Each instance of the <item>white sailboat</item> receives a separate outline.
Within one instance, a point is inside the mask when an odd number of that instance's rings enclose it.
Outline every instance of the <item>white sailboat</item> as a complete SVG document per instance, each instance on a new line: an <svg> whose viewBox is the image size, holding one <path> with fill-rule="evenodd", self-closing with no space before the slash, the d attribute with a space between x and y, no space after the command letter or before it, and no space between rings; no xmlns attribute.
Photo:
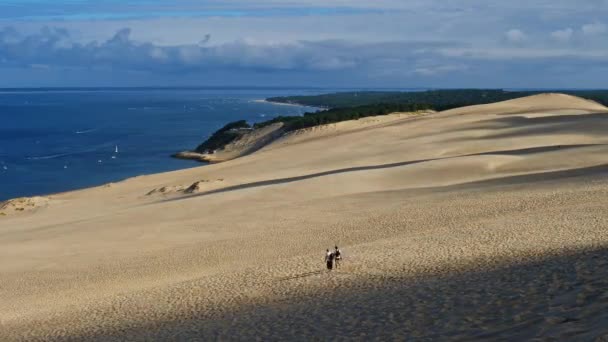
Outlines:
<svg viewBox="0 0 608 342"><path fill-rule="evenodd" d="M118 146L116 145L115 144L115 149L114 153L116 154L120 151L118 151ZM116 159L116 156L114 155L110 158L115 159Z"/></svg>

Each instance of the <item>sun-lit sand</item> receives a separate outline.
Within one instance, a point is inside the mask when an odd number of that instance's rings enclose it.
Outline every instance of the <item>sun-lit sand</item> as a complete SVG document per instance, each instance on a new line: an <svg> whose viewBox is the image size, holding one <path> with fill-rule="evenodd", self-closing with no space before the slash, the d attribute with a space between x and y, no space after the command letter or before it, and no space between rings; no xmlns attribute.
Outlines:
<svg viewBox="0 0 608 342"><path fill-rule="evenodd" d="M15 202L0 215L0 341L63 340L264 340L405 339L518 340L538 338L565 340L593 340L608 333L608 134L608 109L594 102L559 94L545 94L500 103L418 115L403 113L324 126L290 134L249 155L225 162L182 171L138 177L99 187L38 198L24 210L15 209ZM345 257L340 269L328 272L324 269L323 252L338 243Z"/></svg>

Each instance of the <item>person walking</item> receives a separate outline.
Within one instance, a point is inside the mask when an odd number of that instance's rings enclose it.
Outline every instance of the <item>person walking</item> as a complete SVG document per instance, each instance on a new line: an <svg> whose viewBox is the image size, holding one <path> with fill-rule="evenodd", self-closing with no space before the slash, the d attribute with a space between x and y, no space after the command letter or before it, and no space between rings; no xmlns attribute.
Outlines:
<svg viewBox="0 0 608 342"><path fill-rule="evenodd" d="M334 255L328 248L326 251L325 259L326 265L328 270L332 270L333 268Z"/></svg>
<svg viewBox="0 0 608 342"><path fill-rule="evenodd" d="M335 264L335 268L338 269L340 262L342 258L341 256L341 252L337 245L336 247L335 245L335 249L333 253L334 254Z"/></svg>

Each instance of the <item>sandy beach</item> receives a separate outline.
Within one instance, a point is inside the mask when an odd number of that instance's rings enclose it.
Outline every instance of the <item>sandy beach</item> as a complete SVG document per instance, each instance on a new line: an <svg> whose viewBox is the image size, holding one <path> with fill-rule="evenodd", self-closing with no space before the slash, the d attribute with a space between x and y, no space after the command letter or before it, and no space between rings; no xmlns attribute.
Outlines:
<svg viewBox="0 0 608 342"><path fill-rule="evenodd" d="M0 214L0 341L125 340L134 341L281 340L608 340L608 161L608 108L594 102L562 94L543 94L525 98L434 113L399 113L295 131L248 155L228 161L175 172L142 176L99 187L3 203ZM339 270L325 271L324 250L338 244L345 256Z"/></svg>

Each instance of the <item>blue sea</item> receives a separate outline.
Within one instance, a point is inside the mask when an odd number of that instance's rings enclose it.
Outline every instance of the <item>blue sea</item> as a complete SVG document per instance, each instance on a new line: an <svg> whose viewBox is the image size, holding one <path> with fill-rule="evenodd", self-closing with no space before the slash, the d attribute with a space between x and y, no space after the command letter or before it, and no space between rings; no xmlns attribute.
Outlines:
<svg viewBox="0 0 608 342"><path fill-rule="evenodd" d="M104 184L139 175L196 167L202 164L192 161L174 159L169 156L178 151L193 149L215 131L230 121L244 119L252 123L266 120L279 115L298 115L318 109L309 107L280 105L255 101L273 96L317 94L332 91L305 89L204 89L20 89L0 90L0 200L17 197L48 194Z"/></svg>

